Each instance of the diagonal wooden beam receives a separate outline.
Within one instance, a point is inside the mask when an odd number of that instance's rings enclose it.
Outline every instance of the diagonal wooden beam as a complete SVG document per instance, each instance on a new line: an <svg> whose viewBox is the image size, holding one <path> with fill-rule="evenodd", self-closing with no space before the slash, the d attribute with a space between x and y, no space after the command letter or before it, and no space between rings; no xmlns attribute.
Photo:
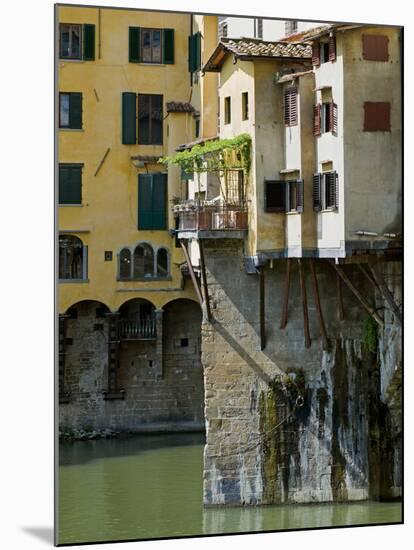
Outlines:
<svg viewBox="0 0 414 550"><path fill-rule="evenodd" d="M336 282L337 294L338 316L339 320L343 321L345 318L344 306L343 302L342 281L342 280L337 272L336 275Z"/></svg>
<svg viewBox="0 0 414 550"><path fill-rule="evenodd" d="M200 256L200 263L202 280L204 295L204 301L206 305L207 318L210 323L211 321L211 312L207 281L205 265L203 245L203 240L198 240Z"/></svg>
<svg viewBox="0 0 414 550"><path fill-rule="evenodd" d="M379 291L379 287L377 283L373 277L367 269L366 269L364 264L359 263L357 264L356 264L358 268L369 281L374 288L374 291L376 287Z"/></svg>
<svg viewBox="0 0 414 550"><path fill-rule="evenodd" d="M182 240L180 240L180 244L183 250L187 265L188 265L190 276L192 280L194 288L201 306L201 308L203 304L203 300L200 289L198 285L196 277L189 256L187 248L185 244Z"/></svg>
<svg viewBox="0 0 414 550"><path fill-rule="evenodd" d="M289 294L290 285L291 267L291 259L289 258L287 259L286 270L284 290L284 297L281 323L280 324L280 329L284 329L286 327L288 319Z"/></svg>
<svg viewBox="0 0 414 550"><path fill-rule="evenodd" d="M400 311L394 299L394 298L387 285L380 270L375 266L369 264L369 268L374 279L384 299L388 304L396 319L401 327L402 323L402 316Z"/></svg>
<svg viewBox="0 0 414 550"><path fill-rule="evenodd" d="M384 325L384 321L377 312L366 300L354 285L349 278L341 268L332 260L328 260L329 264L330 263L342 280L355 296L366 310L375 320L381 327Z"/></svg>
<svg viewBox="0 0 414 550"><path fill-rule="evenodd" d="M264 267L260 267L259 270L259 311L260 333L260 349L263 350L266 346L265 323L265 286Z"/></svg>
<svg viewBox="0 0 414 550"><path fill-rule="evenodd" d="M311 341L309 329L309 322L307 301L306 286L303 265L302 260L298 258L299 270L299 274L301 294L303 311L304 326L305 346L307 348L311 347Z"/></svg>
<svg viewBox="0 0 414 550"><path fill-rule="evenodd" d="M319 322L320 333L322 337L323 345L323 350L329 350L329 342L324 321L321 305L318 285L315 267L315 260L310 258L311 275L312 285L315 303Z"/></svg>

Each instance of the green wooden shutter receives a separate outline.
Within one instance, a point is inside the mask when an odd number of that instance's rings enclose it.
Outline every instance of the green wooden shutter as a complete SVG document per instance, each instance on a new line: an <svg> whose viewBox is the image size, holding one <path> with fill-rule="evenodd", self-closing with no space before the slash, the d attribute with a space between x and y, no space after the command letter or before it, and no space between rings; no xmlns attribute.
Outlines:
<svg viewBox="0 0 414 550"><path fill-rule="evenodd" d="M138 174L138 230L150 230L153 228L152 191L152 174Z"/></svg>
<svg viewBox="0 0 414 550"><path fill-rule="evenodd" d="M167 174L156 173L153 174L152 191L152 207L153 211L152 228L154 230L166 230L166 209L167 187L167 181L168 177Z"/></svg>
<svg viewBox="0 0 414 550"><path fill-rule="evenodd" d="M140 63L140 27L129 27L129 62L134 63Z"/></svg>
<svg viewBox="0 0 414 550"><path fill-rule="evenodd" d="M163 64L174 64L174 29L163 29Z"/></svg>
<svg viewBox="0 0 414 550"><path fill-rule="evenodd" d="M188 38L188 68L189 72L193 72L194 68L194 56L193 37L195 35L190 35Z"/></svg>
<svg viewBox="0 0 414 550"><path fill-rule="evenodd" d="M136 94L132 92L122 92L122 144L136 144L136 115Z"/></svg>
<svg viewBox="0 0 414 550"><path fill-rule="evenodd" d="M59 165L59 204L81 204L81 186L82 166Z"/></svg>
<svg viewBox="0 0 414 550"><path fill-rule="evenodd" d="M201 67L201 34L199 31L195 36L195 64L196 62L195 70L199 70Z"/></svg>
<svg viewBox="0 0 414 550"><path fill-rule="evenodd" d="M69 93L69 127L72 129L82 129L82 93Z"/></svg>
<svg viewBox="0 0 414 550"><path fill-rule="evenodd" d="M95 58L95 25L91 24L83 24L83 60L93 61Z"/></svg>

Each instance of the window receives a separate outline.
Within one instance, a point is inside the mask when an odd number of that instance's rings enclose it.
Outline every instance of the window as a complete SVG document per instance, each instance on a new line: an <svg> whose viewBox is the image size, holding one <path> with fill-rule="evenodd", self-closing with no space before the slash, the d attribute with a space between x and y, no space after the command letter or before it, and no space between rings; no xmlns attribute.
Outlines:
<svg viewBox="0 0 414 550"><path fill-rule="evenodd" d="M129 27L129 62L134 63L174 64L174 29L160 29L133 27Z"/></svg>
<svg viewBox="0 0 414 550"><path fill-rule="evenodd" d="M59 95L59 128L78 129L82 129L82 93L65 93L61 92Z"/></svg>
<svg viewBox="0 0 414 550"><path fill-rule="evenodd" d="M168 276L168 253L166 249L162 248L158 250L157 255L157 277L164 277Z"/></svg>
<svg viewBox="0 0 414 550"><path fill-rule="evenodd" d="M285 22L285 35L288 36L297 32L298 27L298 23L299 22L290 20Z"/></svg>
<svg viewBox="0 0 414 550"><path fill-rule="evenodd" d="M132 269L131 253L129 249L125 248L126 249L121 250L119 258L119 279L126 279L131 278L131 267Z"/></svg>
<svg viewBox="0 0 414 550"><path fill-rule="evenodd" d="M388 37L384 35L372 35L362 34L362 54L364 60L375 61L388 61L389 59L388 45L389 41Z"/></svg>
<svg viewBox="0 0 414 550"><path fill-rule="evenodd" d="M159 173L151 174L138 174L138 229L143 230L165 230L167 226L166 205L167 207L167 174Z"/></svg>
<svg viewBox="0 0 414 550"><path fill-rule="evenodd" d="M83 280L87 279L87 247L83 245L82 241L77 237L69 235L61 235L59 238L59 280Z"/></svg>
<svg viewBox="0 0 414 550"><path fill-rule="evenodd" d="M325 63L329 61L336 61L336 39L333 35L322 41L317 41L313 42L312 47L312 62L314 66L318 66L322 63Z"/></svg>
<svg viewBox="0 0 414 550"><path fill-rule="evenodd" d="M303 180L265 180L265 212L276 212L280 213L285 212L303 212L303 206L304 202L303 193Z"/></svg>
<svg viewBox="0 0 414 550"><path fill-rule="evenodd" d="M263 39L263 19L259 18L257 20L257 36L259 39Z"/></svg>
<svg viewBox="0 0 414 550"><path fill-rule="evenodd" d="M364 102L364 131L370 132L377 131L384 131L389 132L391 131L390 112L390 107L391 107L389 102Z"/></svg>
<svg viewBox="0 0 414 550"><path fill-rule="evenodd" d="M219 39L223 37L227 37L228 35L228 25L227 23L223 23L219 25Z"/></svg>
<svg viewBox="0 0 414 550"><path fill-rule="evenodd" d="M225 199L227 204L238 205L244 204L245 200L244 170L225 170Z"/></svg>
<svg viewBox="0 0 414 550"><path fill-rule="evenodd" d="M163 95L143 94L138 94L138 144L144 144L163 145Z"/></svg>
<svg viewBox="0 0 414 550"><path fill-rule="evenodd" d="M200 118L201 117L197 116L194 118L195 124L195 137L196 139L200 137Z"/></svg>
<svg viewBox="0 0 414 550"><path fill-rule="evenodd" d="M137 246L134 251L133 260L133 278L135 279L153 277L154 275L154 253L153 248L148 244L144 243Z"/></svg>
<svg viewBox="0 0 414 550"><path fill-rule="evenodd" d="M224 113L225 111L224 119L224 123L226 124L230 124L231 122L231 97L225 97L224 100Z"/></svg>
<svg viewBox="0 0 414 550"><path fill-rule="evenodd" d="M139 280L153 278L167 278L169 275L169 261L167 248L159 248L156 254L150 243L140 243L133 249L127 247L123 248L119 254L119 280Z"/></svg>
<svg viewBox="0 0 414 550"><path fill-rule="evenodd" d="M77 205L82 203L82 198L81 193L82 189L82 169L83 165L79 164L59 164L59 205Z"/></svg>
<svg viewBox="0 0 414 550"><path fill-rule="evenodd" d="M60 30L60 43L59 54L61 59L70 59L90 61L95 59L95 25L89 24L71 24L61 23L59 28Z"/></svg>
<svg viewBox="0 0 414 550"><path fill-rule="evenodd" d="M248 92L243 92L242 95L242 120L246 120L249 118L248 101Z"/></svg>
<svg viewBox="0 0 414 550"><path fill-rule="evenodd" d="M161 63L162 59L161 29L141 29L141 39L140 50L141 62L148 63Z"/></svg>
<svg viewBox="0 0 414 550"><path fill-rule="evenodd" d="M313 185L313 207L315 211L330 209L337 209L339 205L339 199L338 176L334 170L329 172L319 173L314 174Z"/></svg>
<svg viewBox="0 0 414 550"><path fill-rule="evenodd" d="M284 92L284 122L286 126L293 126L298 124L297 109L297 89L294 87L287 87Z"/></svg>
<svg viewBox="0 0 414 550"><path fill-rule="evenodd" d="M319 135L322 133L332 132L333 134L337 134L338 118L338 111L337 104L331 101L326 103L318 104L314 106L314 122L313 126L314 130L314 135Z"/></svg>
<svg viewBox="0 0 414 550"><path fill-rule="evenodd" d="M201 69L201 34L202 33L198 32L189 36L188 40L189 56L188 61L189 59L189 72L193 73Z"/></svg>

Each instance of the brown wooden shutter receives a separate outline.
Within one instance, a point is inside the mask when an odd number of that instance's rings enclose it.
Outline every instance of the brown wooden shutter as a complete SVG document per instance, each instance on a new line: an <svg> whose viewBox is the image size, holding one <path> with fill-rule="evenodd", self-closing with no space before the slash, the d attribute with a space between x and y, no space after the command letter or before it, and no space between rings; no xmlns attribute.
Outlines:
<svg viewBox="0 0 414 550"><path fill-rule="evenodd" d="M294 87L290 87L285 90L284 95L284 121L285 125L290 126L297 125L298 121L297 116L297 89Z"/></svg>
<svg viewBox="0 0 414 550"><path fill-rule="evenodd" d="M331 129L332 133L336 135L337 134L338 126L338 108L336 103L332 102L331 105L332 122Z"/></svg>
<svg viewBox="0 0 414 550"><path fill-rule="evenodd" d="M336 59L336 37L334 36L330 36L329 39L329 52L328 57L329 61L335 61Z"/></svg>
<svg viewBox="0 0 414 550"><path fill-rule="evenodd" d="M296 185L296 208L297 212L303 212L304 206L304 181L302 180L297 180Z"/></svg>
<svg viewBox="0 0 414 550"><path fill-rule="evenodd" d="M388 61L389 59L388 45L389 41L388 37L384 35L372 35L362 34L362 55L364 60L379 61Z"/></svg>
<svg viewBox="0 0 414 550"><path fill-rule="evenodd" d="M319 41L312 43L312 64L315 66L319 66L320 64L320 45Z"/></svg>
<svg viewBox="0 0 414 550"><path fill-rule="evenodd" d="M322 209L321 198L321 186L322 174L318 173L315 173L313 177L313 208L315 211L319 211Z"/></svg>
<svg viewBox="0 0 414 550"><path fill-rule="evenodd" d="M339 207L339 180L337 172L335 172L334 175L334 187L334 192L335 196L334 203L336 209L340 208Z"/></svg>
<svg viewBox="0 0 414 550"><path fill-rule="evenodd" d="M321 134L321 105L317 103L314 107L313 132L315 136L317 136Z"/></svg>
<svg viewBox="0 0 414 550"><path fill-rule="evenodd" d="M389 102L364 102L364 131L391 131L390 122L390 109L391 107Z"/></svg>

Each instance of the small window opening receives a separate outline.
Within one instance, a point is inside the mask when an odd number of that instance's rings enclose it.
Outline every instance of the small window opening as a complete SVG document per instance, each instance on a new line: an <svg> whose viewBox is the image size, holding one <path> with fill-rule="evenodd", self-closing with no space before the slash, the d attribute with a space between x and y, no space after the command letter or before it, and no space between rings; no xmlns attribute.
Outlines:
<svg viewBox="0 0 414 550"><path fill-rule="evenodd" d="M180 341L181 348L182 347L188 347L189 343L189 339L187 338L182 338Z"/></svg>

